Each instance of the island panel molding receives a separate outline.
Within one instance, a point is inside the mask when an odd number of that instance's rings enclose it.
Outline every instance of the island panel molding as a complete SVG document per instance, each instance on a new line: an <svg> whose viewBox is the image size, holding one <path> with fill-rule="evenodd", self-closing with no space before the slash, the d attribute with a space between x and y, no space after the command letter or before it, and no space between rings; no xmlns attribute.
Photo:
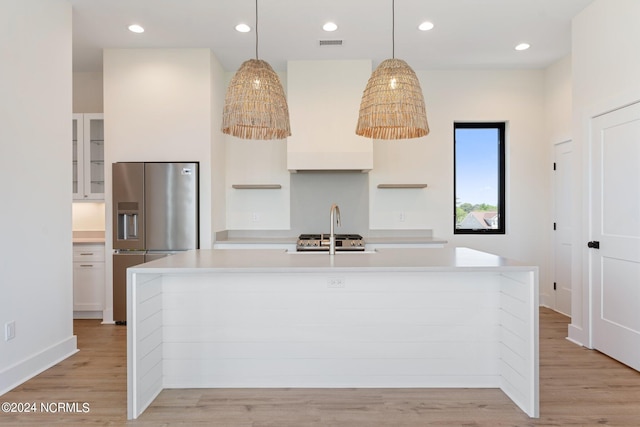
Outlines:
<svg viewBox="0 0 640 427"><path fill-rule="evenodd" d="M447 248L439 249L385 249L373 254L328 255L324 254L289 254L279 250L228 250L194 251L129 269L128 306L128 418L137 418L164 388L294 387L381 387L394 388L425 387L500 388L530 417L538 417L538 325L537 268L510 263L506 259L474 251ZM442 261L456 259L457 266ZM398 259L410 260L399 266Z"/></svg>

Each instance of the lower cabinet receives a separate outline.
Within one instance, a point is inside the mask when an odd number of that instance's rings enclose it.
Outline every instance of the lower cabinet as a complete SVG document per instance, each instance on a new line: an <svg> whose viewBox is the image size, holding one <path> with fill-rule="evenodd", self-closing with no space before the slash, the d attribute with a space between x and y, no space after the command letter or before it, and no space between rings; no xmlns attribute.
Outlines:
<svg viewBox="0 0 640 427"><path fill-rule="evenodd" d="M103 244L83 244L74 244L73 269L73 304L74 318L102 318L104 306L105 282L105 252Z"/></svg>

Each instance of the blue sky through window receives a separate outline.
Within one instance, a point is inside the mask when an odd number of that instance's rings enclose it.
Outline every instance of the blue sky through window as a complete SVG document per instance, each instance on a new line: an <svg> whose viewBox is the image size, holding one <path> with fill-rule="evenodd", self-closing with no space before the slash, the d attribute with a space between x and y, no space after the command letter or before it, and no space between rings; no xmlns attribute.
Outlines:
<svg viewBox="0 0 640 427"><path fill-rule="evenodd" d="M456 156L456 203L470 203L474 205L484 203L494 206L498 206L498 193L499 183L498 179L499 165L499 129L469 128L457 128L455 132Z"/></svg>

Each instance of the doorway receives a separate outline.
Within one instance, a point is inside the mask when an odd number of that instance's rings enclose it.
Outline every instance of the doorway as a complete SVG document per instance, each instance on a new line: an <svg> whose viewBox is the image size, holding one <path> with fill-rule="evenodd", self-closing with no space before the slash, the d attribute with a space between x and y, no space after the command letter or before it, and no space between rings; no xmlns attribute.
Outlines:
<svg viewBox="0 0 640 427"><path fill-rule="evenodd" d="M590 272L592 323L592 342L594 348L640 371L640 102L602 115L592 119L590 151L591 189L590 216L590 236L588 262Z"/></svg>
<svg viewBox="0 0 640 427"><path fill-rule="evenodd" d="M571 214L573 203L571 178L573 173L572 150L572 141L566 141L554 145L554 172L553 179L554 197L553 210L554 226L553 249L553 292L552 299L555 310L571 317L572 255L573 250L572 237L575 221Z"/></svg>

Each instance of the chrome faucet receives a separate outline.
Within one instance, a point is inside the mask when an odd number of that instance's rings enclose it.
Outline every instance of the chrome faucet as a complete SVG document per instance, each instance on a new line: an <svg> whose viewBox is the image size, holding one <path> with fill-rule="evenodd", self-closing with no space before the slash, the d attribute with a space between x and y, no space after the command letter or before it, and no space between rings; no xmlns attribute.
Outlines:
<svg viewBox="0 0 640 427"><path fill-rule="evenodd" d="M341 225L340 216L340 210L337 204L332 204L330 211L330 227L329 250L329 255L335 255L336 249L335 238L334 225L335 221L339 227Z"/></svg>

